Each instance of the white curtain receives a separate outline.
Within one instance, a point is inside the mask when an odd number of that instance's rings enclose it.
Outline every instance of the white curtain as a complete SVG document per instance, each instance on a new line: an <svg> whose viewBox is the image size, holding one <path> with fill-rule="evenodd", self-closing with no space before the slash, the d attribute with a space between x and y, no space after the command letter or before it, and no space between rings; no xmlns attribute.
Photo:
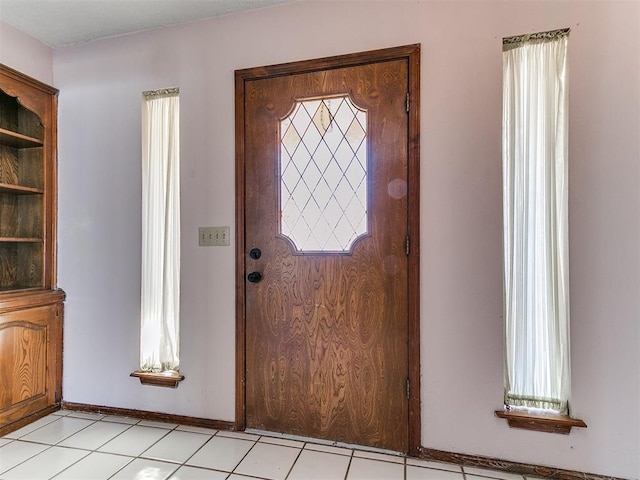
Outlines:
<svg viewBox="0 0 640 480"><path fill-rule="evenodd" d="M142 107L142 258L141 303L141 327L140 370L154 372L179 371L179 317L180 295L180 259L179 148L179 98L177 88L154 92L145 92Z"/></svg>
<svg viewBox="0 0 640 480"><path fill-rule="evenodd" d="M567 415L570 390L568 233L568 98L567 59L568 31L558 31L519 39L513 43L505 43L503 50L503 178L505 325L505 405L550 409Z"/></svg>

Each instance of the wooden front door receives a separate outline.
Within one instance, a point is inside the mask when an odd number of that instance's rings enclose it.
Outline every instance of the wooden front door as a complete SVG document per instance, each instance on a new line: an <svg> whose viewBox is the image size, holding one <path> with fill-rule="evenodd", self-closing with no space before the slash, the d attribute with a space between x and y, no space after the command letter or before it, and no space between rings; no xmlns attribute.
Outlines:
<svg viewBox="0 0 640 480"><path fill-rule="evenodd" d="M239 225L239 274L243 319L239 334L244 336L244 358L239 359L244 372L242 397L247 427L408 452L409 445L409 336L410 332L409 263L409 166L410 134L409 123L410 63L407 56L364 57L358 60L354 56L289 65L236 73L243 90L239 128L243 133L241 149L243 225Z"/></svg>

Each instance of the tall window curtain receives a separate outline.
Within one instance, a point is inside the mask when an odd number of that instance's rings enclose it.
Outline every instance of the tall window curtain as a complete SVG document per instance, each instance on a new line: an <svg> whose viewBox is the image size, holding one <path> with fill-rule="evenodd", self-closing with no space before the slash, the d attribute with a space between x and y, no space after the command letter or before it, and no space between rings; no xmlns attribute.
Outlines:
<svg viewBox="0 0 640 480"><path fill-rule="evenodd" d="M179 317L180 295L180 230L179 121L179 89L144 92L142 110L142 269L141 292L141 330L140 367L141 371L158 372L179 371Z"/></svg>
<svg viewBox="0 0 640 480"><path fill-rule="evenodd" d="M568 29L503 40L503 180L505 331L505 405L555 410L568 415L568 401L570 393L568 236L568 98L567 59Z"/></svg>

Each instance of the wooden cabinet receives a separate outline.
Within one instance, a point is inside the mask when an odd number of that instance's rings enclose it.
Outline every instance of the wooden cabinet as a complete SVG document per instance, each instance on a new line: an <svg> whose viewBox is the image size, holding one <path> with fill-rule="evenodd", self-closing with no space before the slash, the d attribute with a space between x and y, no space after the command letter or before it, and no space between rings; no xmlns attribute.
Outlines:
<svg viewBox="0 0 640 480"><path fill-rule="evenodd" d="M64 293L59 290L42 291L28 295L17 294L4 296L0 303L0 436L1 436L59 408L61 400L62 354L62 326Z"/></svg>
<svg viewBox="0 0 640 480"><path fill-rule="evenodd" d="M0 64L0 435L56 408L61 399L62 305L65 293L56 289L55 253L56 227L56 158L57 90Z"/></svg>

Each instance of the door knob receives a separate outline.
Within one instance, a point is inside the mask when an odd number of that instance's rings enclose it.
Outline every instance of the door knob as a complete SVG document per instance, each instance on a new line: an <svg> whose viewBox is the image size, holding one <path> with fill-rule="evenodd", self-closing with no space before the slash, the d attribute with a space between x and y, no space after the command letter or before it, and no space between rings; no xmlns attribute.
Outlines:
<svg viewBox="0 0 640 480"><path fill-rule="evenodd" d="M249 253L249 255L251 258L256 260L260 258L261 256L261 250L257 248L252 248Z"/></svg>
<svg viewBox="0 0 640 480"><path fill-rule="evenodd" d="M262 277L262 275L258 272L252 272L248 274L247 279L249 282L253 283L257 283L261 281Z"/></svg>

